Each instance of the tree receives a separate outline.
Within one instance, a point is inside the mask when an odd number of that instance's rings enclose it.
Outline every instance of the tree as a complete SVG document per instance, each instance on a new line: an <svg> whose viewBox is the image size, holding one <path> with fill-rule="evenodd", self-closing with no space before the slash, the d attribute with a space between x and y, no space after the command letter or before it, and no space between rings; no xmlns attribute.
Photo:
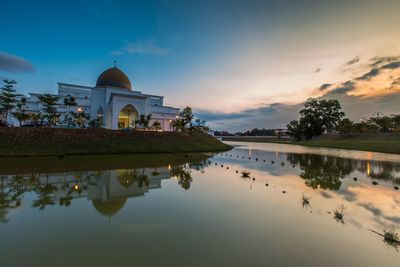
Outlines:
<svg viewBox="0 0 400 267"><path fill-rule="evenodd" d="M28 114L31 121L34 123L35 127L36 127L39 121L41 121L42 117L42 113L40 112L38 113L30 113Z"/></svg>
<svg viewBox="0 0 400 267"><path fill-rule="evenodd" d="M6 122L8 121L8 116L11 111L15 106L16 96L14 86L17 82L14 80L10 80L4 79L6 80L3 80L4 85L0 88L1 89L0 96L0 115L4 115Z"/></svg>
<svg viewBox="0 0 400 267"><path fill-rule="evenodd" d="M137 126L141 125L140 124L140 120L138 119L134 119L131 123L132 127L133 125L134 130L137 130Z"/></svg>
<svg viewBox="0 0 400 267"><path fill-rule="evenodd" d="M50 126L52 125L56 125L59 120L59 118L61 114L57 112L57 110L56 106L59 99L59 97L57 96L53 96L49 94L39 95L38 97L41 102L43 102L43 106L44 118L46 119Z"/></svg>
<svg viewBox="0 0 400 267"><path fill-rule="evenodd" d="M154 121L152 126L156 131L161 130L161 123L158 121Z"/></svg>
<svg viewBox="0 0 400 267"><path fill-rule="evenodd" d="M193 117L192 109L189 107L184 108L182 111L181 111L179 116L183 121L183 123L185 127L190 124L194 116Z"/></svg>
<svg viewBox="0 0 400 267"><path fill-rule="evenodd" d="M172 126L174 131L187 131L185 130L192 127L191 122L194 116L193 117L192 109L189 107L185 107L180 113L178 118L177 118L173 121L171 123Z"/></svg>
<svg viewBox="0 0 400 267"><path fill-rule="evenodd" d="M16 107L17 107L15 112L12 113L12 114L19 122L19 126L21 126L22 122L24 122L30 118L29 114L27 112L27 107L28 109L27 103L27 99L25 98L21 98L21 100L17 103Z"/></svg>
<svg viewBox="0 0 400 267"><path fill-rule="evenodd" d="M70 110L71 106L75 106L77 105L76 98L74 97L63 98L64 105L67 106L67 110L66 115L64 119L64 123L71 125L72 123L72 119L71 117L72 115Z"/></svg>
<svg viewBox="0 0 400 267"><path fill-rule="evenodd" d="M148 129L150 124L150 121L152 117L152 114L141 114L139 117L139 119L136 119L131 122L131 124L134 128L136 131L137 127L138 126L143 126L144 129Z"/></svg>
<svg viewBox="0 0 400 267"><path fill-rule="evenodd" d="M297 136L302 133L303 137L306 139L311 139L319 136L326 133L336 130L340 122L345 115L341 108L340 104L338 100L321 100L311 99L306 102L303 109L300 112L300 119L296 124L293 120L288 126L289 132L292 136ZM296 129L297 126L300 129Z"/></svg>
<svg viewBox="0 0 400 267"><path fill-rule="evenodd" d="M354 131L354 123L350 120L347 118L345 118L341 120L337 128L338 132L342 134L346 134L350 133Z"/></svg>
<svg viewBox="0 0 400 267"><path fill-rule="evenodd" d="M83 110L82 112L71 112L72 117L74 126L78 127L79 128L85 128L86 126L90 121L90 115L86 114Z"/></svg>
<svg viewBox="0 0 400 267"><path fill-rule="evenodd" d="M288 135L294 138L295 138L296 141L300 141L303 139L304 135L304 129L302 125L300 125L299 121L295 120L292 120L287 126L288 131Z"/></svg>

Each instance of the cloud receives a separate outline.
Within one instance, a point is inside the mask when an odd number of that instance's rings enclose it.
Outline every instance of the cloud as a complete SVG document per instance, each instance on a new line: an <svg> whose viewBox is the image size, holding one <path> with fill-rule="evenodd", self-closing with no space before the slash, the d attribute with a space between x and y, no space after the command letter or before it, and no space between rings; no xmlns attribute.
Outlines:
<svg viewBox="0 0 400 267"><path fill-rule="evenodd" d="M400 58L400 56L389 56L385 57L374 57L369 60L373 62L369 65L374 68L383 64L388 63L399 60Z"/></svg>
<svg viewBox="0 0 400 267"><path fill-rule="evenodd" d="M400 88L400 77L399 77L395 79L394 79L390 87L390 89L394 89L394 88L399 86Z"/></svg>
<svg viewBox="0 0 400 267"><path fill-rule="evenodd" d="M347 81L336 87L336 88L329 92L331 94L343 94L348 92L354 89L355 87L355 82L351 81Z"/></svg>
<svg viewBox="0 0 400 267"><path fill-rule="evenodd" d="M141 42L129 43L125 44L121 49L114 51L111 52L111 54L116 56L126 54L133 54L152 55L158 55L163 56L172 55L174 54L172 50L167 48L162 48L157 45L155 40L148 40L146 41Z"/></svg>
<svg viewBox="0 0 400 267"><path fill-rule="evenodd" d="M329 83L324 83L326 84L322 84L319 88L320 91L323 91L327 89L333 85Z"/></svg>
<svg viewBox="0 0 400 267"><path fill-rule="evenodd" d="M369 80L374 77L378 75L379 75L380 71L378 68L374 68L372 69L366 73L361 76L356 78L358 80Z"/></svg>
<svg viewBox="0 0 400 267"><path fill-rule="evenodd" d="M358 56L354 58L346 63L346 65L350 66L351 65L358 63L360 61L360 57Z"/></svg>
<svg viewBox="0 0 400 267"><path fill-rule="evenodd" d="M289 105L281 103L275 103L270 105L264 106L257 108L247 109L234 113L211 112L203 110L194 110L196 117L207 120L211 127L216 130L226 130L234 132L238 131L242 131L255 128L284 128L289 121L298 117L298 113L304 103L293 105Z"/></svg>
<svg viewBox="0 0 400 267"><path fill-rule="evenodd" d="M9 54L5 52L0 51L0 71L11 72L17 73L20 72L34 72L35 70L34 66L28 61L26 59L19 57L15 55Z"/></svg>

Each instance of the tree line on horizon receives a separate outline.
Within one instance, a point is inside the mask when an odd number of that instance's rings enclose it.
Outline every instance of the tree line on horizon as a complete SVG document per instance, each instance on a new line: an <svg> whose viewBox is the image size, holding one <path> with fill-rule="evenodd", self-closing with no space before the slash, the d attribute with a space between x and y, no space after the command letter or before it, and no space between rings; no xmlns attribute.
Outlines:
<svg viewBox="0 0 400 267"><path fill-rule="evenodd" d="M228 131L214 131L214 135L217 136L276 136L276 130L274 129L267 129L261 128L263 129L254 128L254 129L243 132L238 132L232 133Z"/></svg>
<svg viewBox="0 0 400 267"><path fill-rule="evenodd" d="M375 133L381 133L400 132L400 114L382 115L378 113L374 116L363 119L358 122L353 121L346 117L338 100L322 100L310 99L304 104L304 108L299 112L300 118L297 120L292 120L287 126L287 131L284 132L277 129L260 129L256 128L243 132L215 131L214 136L279 136L286 134L297 141L306 140L310 140L325 134L352 134Z"/></svg>
<svg viewBox="0 0 400 267"><path fill-rule="evenodd" d="M304 108L299 113L301 118L292 121L287 125L288 135L292 137L297 141L313 139L325 134L346 134L381 133L400 132L400 114L382 115L378 114L372 117L363 119L358 122L355 122L345 117L345 113L343 112L339 101L334 99L332 100L322 100L310 99L304 104Z"/></svg>

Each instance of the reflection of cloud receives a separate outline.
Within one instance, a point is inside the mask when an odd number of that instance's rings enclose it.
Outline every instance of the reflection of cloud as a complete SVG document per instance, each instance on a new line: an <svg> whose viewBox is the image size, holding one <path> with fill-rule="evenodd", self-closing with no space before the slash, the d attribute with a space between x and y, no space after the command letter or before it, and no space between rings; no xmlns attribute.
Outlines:
<svg viewBox="0 0 400 267"><path fill-rule="evenodd" d="M35 69L33 65L29 62L23 58L10 54L3 52L0 51L0 71L13 72L33 72Z"/></svg>
<svg viewBox="0 0 400 267"><path fill-rule="evenodd" d="M349 186L344 194L351 197L347 198L346 199L352 202L358 206L363 208L367 210L375 216L383 225L388 224L399 224L400 222L399 211L397 203L400 197L397 193L387 189L383 188L372 188L368 186Z"/></svg>
<svg viewBox="0 0 400 267"><path fill-rule="evenodd" d="M326 191L322 191L320 192L321 196L323 196L325 198L334 198L329 194L330 193Z"/></svg>
<svg viewBox="0 0 400 267"><path fill-rule="evenodd" d="M121 49L111 52L112 55L134 54L151 55L159 55L163 56L168 55L174 55L173 51L167 48L163 48L158 46L155 41L156 40L147 40L147 41L132 43L128 43L124 45Z"/></svg>

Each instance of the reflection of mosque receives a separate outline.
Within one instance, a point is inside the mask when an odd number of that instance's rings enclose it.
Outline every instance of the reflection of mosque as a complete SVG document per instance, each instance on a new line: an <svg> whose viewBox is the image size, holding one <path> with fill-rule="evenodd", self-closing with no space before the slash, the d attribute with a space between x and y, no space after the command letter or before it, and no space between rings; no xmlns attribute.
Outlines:
<svg viewBox="0 0 400 267"><path fill-rule="evenodd" d="M90 200L97 211L105 216L110 217L118 212L125 204L128 198L142 196L152 189L161 188L161 181L164 179L170 179L170 170L166 167L151 169L146 168L138 169L123 169L94 172L66 173L59 173L47 175L33 176L7 176L2 181L5 187L14 188L18 187L16 180L22 181L19 187L24 189L24 192L29 191L35 191L38 196L38 200L34 201L34 205L42 209L47 205L53 205L57 202L65 206L70 206L72 199L83 198ZM32 189L26 188L30 185Z"/></svg>

